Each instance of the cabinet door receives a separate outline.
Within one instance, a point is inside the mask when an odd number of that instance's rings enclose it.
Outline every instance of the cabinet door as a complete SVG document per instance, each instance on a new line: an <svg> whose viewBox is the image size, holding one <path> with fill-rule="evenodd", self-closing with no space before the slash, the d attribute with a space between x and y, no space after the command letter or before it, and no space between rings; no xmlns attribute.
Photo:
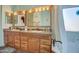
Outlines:
<svg viewBox="0 0 79 59"><path fill-rule="evenodd" d="M9 46L14 47L14 36L13 32L9 32L8 34L8 38L7 41Z"/></svg>
<svg viewBox="0 0 79 59"><path fill-rule="evenodd" d="M4 41L5 45L7 45L8 33L7 31L4 31Z"/></svg>
<svg viewBox="0 0 79 59"><path fill-rule="evenodd" d="M20 48L20 36L19 35L15 35L15 48Z"/></svg>
<svg viewBox="0 0 79 59"><path fill-rule="evenodd" d="M29 50L28 48L29 52L34 52L38 53L39 51L39 39L37 38L33 38L33 37L29 39L28 46Z"/></svg>
<svg viewBox="0 0 79 59"><path fill-rule="evenodd" d="M51 43L50 39L46 40L48 39L41 39L40 42L41 45L51 45Z"/></svg>
<svg viewBox="0 0 79 59"><path fill-rule="evenodd" d="M51 52L51 40L49 39L40 39L40 52L43 53L47 53Z"/></svg>
<svg viewBox="0 0 79 59"><path fill-rule="evenodd" d="M27 46L28 42L28 38L25 36L21 36L21 50L26 51L28 51L28 44Z"/></svg>
<svg viewBox="0 0 79 59"><path fill-rule="evenodd" d="M50 51L50 46L46 45L40 45L40 52L43 53L49 53Z"/></svg>

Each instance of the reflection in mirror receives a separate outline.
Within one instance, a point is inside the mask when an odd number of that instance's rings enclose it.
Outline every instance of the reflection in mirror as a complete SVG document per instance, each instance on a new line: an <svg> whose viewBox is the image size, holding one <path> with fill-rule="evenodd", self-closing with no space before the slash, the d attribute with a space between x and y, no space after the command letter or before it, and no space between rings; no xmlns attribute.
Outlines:
<svg viewBox="0 0 79 59"><path fill-rule="evenodd" d="M50 26L50 12L48 11L43 11L41 12L29 13L28 16L28 26Z"/></svg>
<svg viewBox="0 0 79 59"><path fill-rule="evenodd" d="M33 13L28 13L27 18L28 16L27 22L27 26L33 26Z"/></svg>
<svg viewBox="0 0 79 59"><path fill-rule="evenodd" d="M29 30L34 30L45 31L49 31L50 33L51 29L51 25L49 24L51 24L50 11L50 6L45 6L41 7L33 8L32 11L31 9L27 16L28 17L27 20L27 24L29 28Z"/></svg>
<svg viewBox="0 0 79 59"><path fill-rule="evenodd" d="M41 26L50 26L50 12L48 11L40 11L42 12L34 13L34 18L33 16L34 23L37 23L33 25L36 26L34 25Z"/></svg>
<svg viewBox="0 0 79 59"><path fill-rule="evenodd" d="M6 12L6 17L5 15L6 20L5 20L7 24L13 24L13 22L12 13L8 12Z"/></svg>
<svg viewBox="0 0 79 59"><path fill-rule="evenodd" d="M15 26L25 26L25 15L24 11L16 11L14 14L15 22L16 20Z"/></svg>
<svg viewBox="0 0 79 59"><path fill-rule="evenodd" d="M25 26L24 22L25 18L25 16L23 15L17 15L17 17L16 17L18 21L17 22L15 25L16 26Z"/></svg>
<svg viewBox="0 0 79 59"><path fill-rule="evenodd" d="M14 11L14 13L12 14L8 14L11 16L7 16L8 21L7 19L8 23L12 23L15 27L26 27L24 26L28 27L28 29L36 30L49 31L51 30L51 24L50 26L51 22L50 19L51 21L50 15L51 17L50 12L51 14L50 10L50 6L44 6L42 7L43 6L39 7L33 8L27 11L26 10L22 10ZM12 21L12 19L13 19L13 20Z"/></svg>
<svg viewBox="0 0 79 59"><path fill-rule="evenodd" d="M13 20L14 20L14 24L17 24L18 22L18 16L16 15L12 16L14 17Z"/></svg>

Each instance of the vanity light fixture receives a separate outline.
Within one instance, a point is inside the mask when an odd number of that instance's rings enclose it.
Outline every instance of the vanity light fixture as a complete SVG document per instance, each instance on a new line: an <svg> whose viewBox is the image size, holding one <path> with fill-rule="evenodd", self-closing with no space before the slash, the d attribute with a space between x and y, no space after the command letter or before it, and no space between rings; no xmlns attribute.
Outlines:
<svg viewBox="0 0 79 59"><path fill-rule="evenodd" d="M45 11L45 7L43 7L42 10Z"/></svg>
<svg viewBox="0 0 79 59"><path fill-rule="evenodd" d="M8 16L11 16L11 13L8 13Z"/></svg>
<svg viewBox="0 0 79 59"><path fill-rule="evenodd" d="M36 7L35 12L38 12L38 9Z"/></svg>
<svg viewBox="0 0 79 59"><path fill-rule="evenodd" d="M25 10L23 10L22 13L25 14Z"/></svg>
<svg viewBox="0 0 79 59"><path fill-rule="evenodd" d="M40 6L39 11L42 11L41 7Z"/></svg>
<svg viewBox="0 0 79 59"><path fill-rule="evenodd" d="M29 13L32 13L32 10L29 10Z"/></svg>
<svg viewBox="0 0 79 59"><path fill-rule="evenodd" d="M48 7L47 5L46 10L49 10L49 6Z"/></svg>
<svg viewBox="0 0 79 59"><path fill-rule="evenodd" d="M17 12L14 12L14 15L17 15Z"/></svg>

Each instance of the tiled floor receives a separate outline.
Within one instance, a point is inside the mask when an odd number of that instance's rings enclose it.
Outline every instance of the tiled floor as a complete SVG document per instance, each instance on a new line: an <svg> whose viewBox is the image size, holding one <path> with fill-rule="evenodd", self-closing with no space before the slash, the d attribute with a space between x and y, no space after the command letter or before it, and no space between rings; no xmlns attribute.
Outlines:
<svg viewBox="0 0 79 59"><path fill-rule="evenodd" d="M0 53L30 53L28 52L17 50L15 48L7 47L0 47ZM52 51L52 53L56 53L54 52Z"/></svg>
<svg viewBox="0 0 79 59"><path fill-rule="evenodd" d="M0 53L26 53L26 52L14 49L15 48L7 47L0 47Z"/></svg>

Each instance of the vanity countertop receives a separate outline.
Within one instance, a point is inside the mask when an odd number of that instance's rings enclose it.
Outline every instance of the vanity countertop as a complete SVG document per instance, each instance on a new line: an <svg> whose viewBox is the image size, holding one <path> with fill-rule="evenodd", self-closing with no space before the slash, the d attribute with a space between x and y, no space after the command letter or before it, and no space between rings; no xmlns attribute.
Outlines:
<svg viewBox="0 0 79 59"><path fill-rule="evenodd" d="M47 32L41 31L36 31L30 30L32 31L28 30L30 31L24 30L17 30L15 29L11 30L7 29L7 31L11 31L20 32L30 33L34 33L43 34L53 34L51 32Z"/></svg>

